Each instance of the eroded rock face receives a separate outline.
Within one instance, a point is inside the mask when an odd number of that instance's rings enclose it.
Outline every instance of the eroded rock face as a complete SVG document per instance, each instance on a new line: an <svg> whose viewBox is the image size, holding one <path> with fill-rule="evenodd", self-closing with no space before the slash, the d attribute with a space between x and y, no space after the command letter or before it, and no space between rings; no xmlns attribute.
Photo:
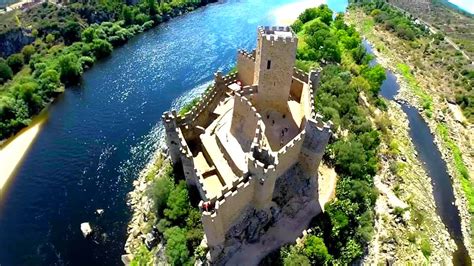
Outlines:
<svg viewBox="0 0 474 266"><path fill-rule="evenodd" d="M4 33L0 34L0 56L5 58L12 54L19 52L22 48L24 46L32 43L35 39L30 33L24 30L19 28L15 28L8 31Z"/></svg>
<svg viewBox="0 0 474 266"><path fill-rule="evenodd" d="M273 196L273 205L267 209L261 210L256 210L255 208L249 207L243 212L240 218L231 228L226 235L226 239L223 245L215 247L210 251L214 254L219 254L217 259L213 259L213 264L219 265L223 265L237 253L244 245L259 242L266 232L271 228L283 217L294 217L309 202L315 199L317 188L316 177L309 178L304 176L301 167L296 165L277 180Z"/></svg>
<svg viewBox="0 0 474 266"><path fill-rule="evenodd" d="M288 204L292 198L297 197L310 197L314 196L317 189L316 177L308 177L304 175L304 172L299 165L295 165L284 175L277 179L273 196L273 200L278 206L282 207Z"/></svg>

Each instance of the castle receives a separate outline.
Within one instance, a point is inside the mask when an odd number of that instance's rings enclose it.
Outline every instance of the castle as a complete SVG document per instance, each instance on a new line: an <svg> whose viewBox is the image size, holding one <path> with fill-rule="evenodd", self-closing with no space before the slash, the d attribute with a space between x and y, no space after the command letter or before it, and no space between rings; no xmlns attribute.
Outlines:
<svg viewBox="0 0 474 266"><path fill-rule="evenodd" d="M166 132L168 152L174 164L181 164L188 184L197 187L201 197L202 221L208 245L211 251L211 258L220 251L226 240L226 236L246 208L250 208L269 213L274 205L275 183L297 163L309 177L314 179L331 134L331 123L324 123L321 116L314 111L314 90L318 84L319 72L313 71L308 74L294 68L298 38L289 27L260 27L258 31L257 48L251 53L239 50L237 57L237 72L224 76L219 72L215 74L215 82L202 96L198 104L190 111L182 116L173 111L164 113L162 117Z"/></svg>

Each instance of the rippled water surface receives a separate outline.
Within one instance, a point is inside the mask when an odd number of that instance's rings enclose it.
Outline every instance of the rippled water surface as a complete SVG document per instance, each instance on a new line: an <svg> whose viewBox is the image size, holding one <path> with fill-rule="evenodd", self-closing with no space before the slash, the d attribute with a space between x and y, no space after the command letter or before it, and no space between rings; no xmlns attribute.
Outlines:
<svg viewBox="0 0 474 266"><path fill-rule="evenodd" d="M85 73L81 87L71 88L51 107L48 120L7 191L0 201L0 265L44 264L95 265L118 265L123 251L127 224L130 214L126 202L126 195L132 188L132 181L148 161L160 142L160 129L159 122L162 112L203 90L216 70L228 71L235 62L236 48L252 49L255 43L257 25L269 25L275 21L271 11L291 1L251 1L235 0L209 6L160 26L135 38L124 46L116 50L110 58L98 64ZM83 239L80 229L80 223L89 221L101 235L96 242ZM93 213L100 208L106 211L100 218Z"/></svg>

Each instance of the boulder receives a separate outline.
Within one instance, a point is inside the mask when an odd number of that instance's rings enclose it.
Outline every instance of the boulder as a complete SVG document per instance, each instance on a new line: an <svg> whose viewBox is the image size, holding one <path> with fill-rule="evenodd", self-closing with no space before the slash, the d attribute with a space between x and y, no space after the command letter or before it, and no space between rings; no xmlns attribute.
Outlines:
<svg viewBox="0 0 474 266"><path fill-rule="evenodd" d="M84 236L84 237L88 237L92 232L93 231L89 223L87 222L83 222L85 223L81 223L80 227L82 232Z"/></svg>

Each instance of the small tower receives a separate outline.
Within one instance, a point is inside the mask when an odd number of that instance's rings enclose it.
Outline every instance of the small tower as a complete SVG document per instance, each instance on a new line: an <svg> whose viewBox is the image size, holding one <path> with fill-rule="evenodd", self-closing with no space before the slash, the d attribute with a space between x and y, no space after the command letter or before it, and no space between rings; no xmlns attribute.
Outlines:
<svg viewBox="0 0 474 266"><path fill-rule="evenodd" d="M260 108L264 110L270 108L279 111L284 111L286 108L291 86L292 77L296 55L297 43L297 37L290 27L259 27L258 32L254 78L254 83L258 84L259 90L257 102Z"/></svg>

